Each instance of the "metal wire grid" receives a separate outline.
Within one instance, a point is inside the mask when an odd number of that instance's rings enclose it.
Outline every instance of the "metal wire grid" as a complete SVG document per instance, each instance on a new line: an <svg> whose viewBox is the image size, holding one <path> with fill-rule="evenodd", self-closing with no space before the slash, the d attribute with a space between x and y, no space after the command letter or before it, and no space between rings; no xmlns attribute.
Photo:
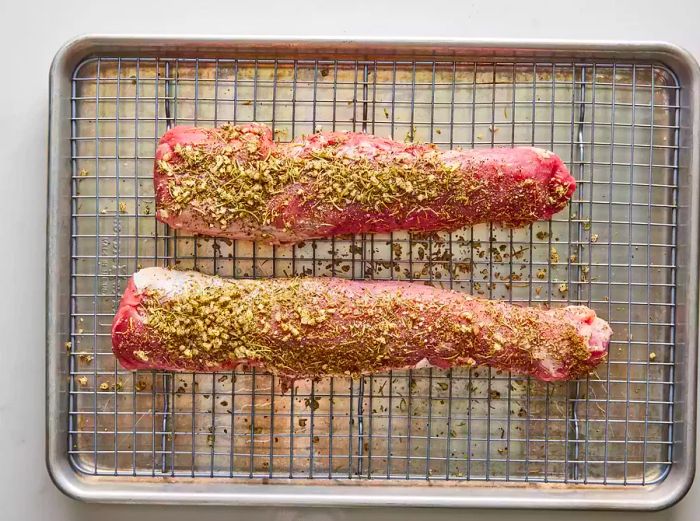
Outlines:
<svg viewBox="0 0 700 521"><path fill-rule="evenodd" d="M650 64L366 61L226 60L100 58L85 61L74 72L72 94L72 274L70 368L69 454L77 470L94 475L256 478L411 479L441 481L492 480L640 485L662 480L671 465L673 402L676 218L680 87L670 70ZM111 354L109 327L126 279L135 269L152 265L177 265L229 277L277 277L295 274L360 278L413 280L527 304L587 303L610 322L615 332L608 362L590 377L575 383L547 384L485 368L400 371L354 380L333 378L314 383L299 381L285 393L272 376L252 369L223 374L179 374L123 371ZM579 184L569 208L554 218L521 231L483 225L450 234L412 235L401 233L333 239L288 247L188 237L156 222L151 172L155 145L166 127L176 124L216 125L260 120L272 126L281 141L319 129L366 131L395 138L431 141L445 148L536 144L553 150L566 160Z"/></svg>

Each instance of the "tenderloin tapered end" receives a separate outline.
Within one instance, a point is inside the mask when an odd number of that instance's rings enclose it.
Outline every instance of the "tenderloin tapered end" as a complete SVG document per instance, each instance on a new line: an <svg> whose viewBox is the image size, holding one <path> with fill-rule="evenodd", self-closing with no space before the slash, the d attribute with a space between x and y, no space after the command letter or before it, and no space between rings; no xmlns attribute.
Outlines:
<svg viewBox="0 0 700 521"><path fill-rule="evenodd" d="M549 196L548 207L544 208L542 214L542 219L548 219L558 212L565 208L576 190L576 182L561 158L552 152L543 149L531 147L530 149L537 155L540 167L544 171L549 173L548 188Z"/></svg>
<svg viewBox="0 0 700 521"><path fill-rule="evenodd" d="M150 369L159 369L173 371L198 370L207 371L231 369L238 362L233 360L225 365L215 366L172 356L168 350L164 349L160 341L149 334L148 316L143 307L144 297L150 292L155 291L167 298L201 287L215 287L224 284L223 279L191 271L180 271L157 267L149 267L140 270L132 275L127 285L112 323L112 349L117 359L124 368L129 370Z"/></svg>
<svg viewBox="0 0 700 521"><path fill-rule="evenodd" d="M566 364L551 368L548 375L538 374L537 376L546 381L570 380L586 376L598 366L607 355L610 342L613 331L606 321L596 316L596 312L586 306L570 306L554 312L561 313L561 317L573 325L584 341L585 352L580 352Z"/></svg>
<svg viewBox="0 0 700 521"><path fill-rule="evenodd" d="M590 354L589 358L593 366L599 362L607 353L612 334L612 329L606 321L596 316L596 312L587 307L581 306L570 306L565 309L565 315L577 329L587 342Z"/></svg>
<svg viewBox="0 0 700 521"><path fill-rule="evenodd" d="M148 359L143 360L144 356L138 357L143 350L140 346L134 344L134 339L144 338L136 333L138 329L143 328L143 321L139 314L139 307L141 298L137 290L132 276L128 283L113 321L111 335L113 352L123 367L130 370L149 368Z"/></svg>
<svg viewBox="0 0 700 521"><path fill-rule="evenodd" d="M542 319L547 325L540 329L549 349L534 355L537 363L526 373L542 381L555 382L573 380L586 377L605 359L613 332L606 321L596 316L596 312L586 306L571 306L562 308L551 309L543 313Z"/></svg>

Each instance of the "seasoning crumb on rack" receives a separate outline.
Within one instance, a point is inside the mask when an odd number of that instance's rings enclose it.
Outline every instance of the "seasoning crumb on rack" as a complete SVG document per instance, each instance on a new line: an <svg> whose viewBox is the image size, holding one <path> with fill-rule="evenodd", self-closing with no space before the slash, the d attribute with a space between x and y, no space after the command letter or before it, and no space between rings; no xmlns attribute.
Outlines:
<svg viewBox="0 0 700 521"><path fill-rule="evenodd" d="M547 272L546 268L542 268L537 271L536 277L541 280L546 278L546 274Z"/></svg>
<svg viewBox="0 0 700 521"><path fill-rule="evenodd" d="M119 212L123 214L127 213L127 207L126 203L122 201L123 202L119 202Z"/></svg>
<svg viewBox="0 0 700 521"><path fill-rule="evenodd" d="M384 108L383 113L384 111L384 115L386 119L389 119L390 115L388 109L386 108Z"/></svg>
<svg viewBox="0 0 700 521"><path fill-rule="evenodd" d="M86 376L82 376L78 378L77 381L81 386L87 386L88 382L88 380Z"/></svg>
<svg viewBox="0 0 700 521"><path fill-rule="evenodd" d="M93 356L89 354L84 353L79 355L79 360L84 363L86 364L90 364L93 360Z"/></svg>
<svg viewBox="0 0 700 521"><path fill-rule="evenodd" d="M559 254L556 248L552 246L550 254L550 259L552 263L556 264L559 262L560 258Z"/></svg>
<svg viewBox="0 0 700 521"><path fill-rule="evenodd" d="M408 143L415 142L416 140L417 128L414 126L408 130L404 138L404 142Z"/></svg>
<svg viewBox="0 0 700 521"><path fill-rule="evenodd" d="M108 382L102 382L99 387L99 388L101 391L105 391L109 390L109 386L110 387Z"/></svg>
<svg viewBox="0 0 700 521"><path fill-rule="evenodd" d="M72 343L71 341L67 341L66 343L65 341L65 348L67 352L70 352L72 347Z"/></svg>
<svg viewBox="0 0 700 521"><path fill-rule="evenodd" d="M598 241L599 235L597 234L592 234L591 237L591 242L596 243Z"/></svg>
<svg viewBox="0 0 700 521"><path fill-rule="evenodd" d="M563 283L559 285L558 289L560 293L565 297L568 291L568 284L564 283Z"/></svg>
<svg viewBox="0 0 700 521"><path fill-rule="evenodd" d="M138 392L145 390L147 386L146 382L141 380L138 380L135 384L134 389Z"/></svg>
<svg viewBox="0 0 700 521"><path fill-rule="evenodd" d="M649 359L650 361L654 361L655 360L657 355L656 354L655 352L651 352L649 355Z"/></svg>
<svg viewBox="0 0 700 521"><path fill-rule="evenodd" d="M85 169L81 169L79 172L79 176L81 177L85 177L89 175L89 172Z"/></svg>

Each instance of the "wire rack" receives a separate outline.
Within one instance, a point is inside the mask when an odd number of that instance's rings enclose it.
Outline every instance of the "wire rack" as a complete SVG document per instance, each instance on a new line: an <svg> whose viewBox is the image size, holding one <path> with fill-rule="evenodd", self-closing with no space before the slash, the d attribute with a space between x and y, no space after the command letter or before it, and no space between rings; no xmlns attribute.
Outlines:
<svg viewBox="0 0 700 521"><path fill-rule="evenodd" d="M86 60L75 69L72 85L72 258L69 428L68 451L75 469L93 475L361 480L502 481L642 485L662 480L672 464L679 85L670 69L646 63L515 62L238 59L102 58ZM131 372L121 369L110 351L110 322L129 275L140 267L174 265L229 277L279 277L301 275L410 280L530 305L587 304L610 322L615 332L608 361L587 379L550 385L488 368L398 371L352 380L299 381L285 393L273 376L253 369L214 374ZM513 231L484 224L452 233L367 235L280 246L186 236L156 222L152 177L153 157L158 137L172 124L216 125L251 121L268 123L282 142L319 129L365 131L400 140L431 141L443 148L536 145L556 151L567 163L579 184L571 205L552 220Z"/></svg>

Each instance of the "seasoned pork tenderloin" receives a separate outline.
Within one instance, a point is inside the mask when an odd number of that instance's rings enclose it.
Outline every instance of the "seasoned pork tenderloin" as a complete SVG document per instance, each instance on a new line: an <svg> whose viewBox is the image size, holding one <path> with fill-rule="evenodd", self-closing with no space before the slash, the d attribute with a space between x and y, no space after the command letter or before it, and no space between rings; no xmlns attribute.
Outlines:
<svg viewBox="0 0 700 521"><path fill-rule="evenodd" d="M454 230L464 226L487 222L516 227L547 219L564 208L575 190L576 183L559 157L548 151L530 147L442 151L430 144L406 144L362 133L324 132L303 137L291 143L275 143L270 128L259 123L216 128L176 127L166 132L157 147L154 174L158 219L176 228L204 235L259 240L274 244L340 235L408 230L422 232Z"/></svg>
<svg viewBox="0 0 700 521"><path fill-rule="evenodd" d="M195 273L148 267L132 275L113 322L112 339L114 353L125 368L208 372L230 370L240 364L254 365L286 378L316 378L347 375L354 376L394 369L485 365L550 381L576 379L590 373L606 355L612 331L589 307L573 306L550 310L476 298L460 293L407 282L352 281L333 278L309 278L250 280L232 280Z"/></svg>

